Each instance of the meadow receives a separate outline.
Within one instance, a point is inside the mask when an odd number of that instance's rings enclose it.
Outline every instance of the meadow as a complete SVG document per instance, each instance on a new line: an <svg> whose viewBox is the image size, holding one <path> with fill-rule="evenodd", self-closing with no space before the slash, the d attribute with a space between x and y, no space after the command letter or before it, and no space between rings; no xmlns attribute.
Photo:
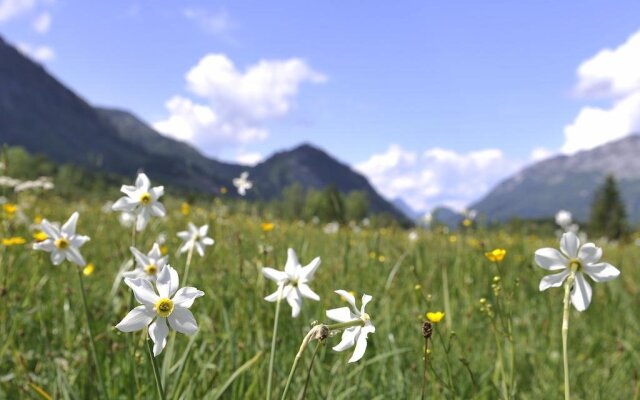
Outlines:
<svg viewBox="0 0 640 400"><path fill-rule="evenodd" d="M263 266L283 270L289 248L295 249L303 266L318 256L322 262L309 285L322 299L316 302L305 298L298 318L292 318L290 305L283 301L279 320L273 382L273 398L280 398L298 347L314 323L327 322L326 310L347 305L333 290L354 291L358 305L364 293L374 297L366 308L377 331L368 335L368 347L360 362L347 363L353 349L338 353L330 349L340 341L339 333L323 340L311 365L315 342L305 352L291 384L290 399L300 398L308 377L306 398L323 399L499 399L554 399L563 397L563 365L561 336L563 288L538 292L539 280L548 273L534 264L534 252L541 247L558 248L558 236L471 227L458 231L418 230L411 241L407 229L342 226L336 233L325 233L323 225L307 221L286 222L273 215L260 215L251 203L221 199L184 206L181 198L162 198L167 211L166 218L155 218L138 234L120 224L117 213L103 210L106 199L69 200L27 192L7 197L18 209L3 211L0 238L23 237L27 243L5 243L0 249L0 399L152 399L158 397L152 364L145 348L146 330L126 334L114 328L136 304L120 273L133 268L130 244L146 254L160 237L166 238L161 247L182 280L187 256L177 253L182 241L175 234L186 229L188 221L198 226L207 224L215 244L206 248L203 257L193 254L187 284L206 293L190 307L200 328L193 337L171 331L165 350L156 359L167 399L261 399L266 395L275 305L263 299L276 290L276 284L262 276ZM593 285L593 302L584 313L571 309L568 350L573 399L638 399L640 391L640 248L632 244L595 241L604 251L603 259L622 271L618 280ZM74 211L80 212L77 232L92 237L80 250L94 271L85 270L67 261L53 267L48 253L32 250L35 219L65 222ZM425 364L423 328L427 312L445 312L440 323L434 323ZM84 285L97 362L93 359L80 283ZM499 247L507 250L503 260L492 262L484 254Z"/></svg>

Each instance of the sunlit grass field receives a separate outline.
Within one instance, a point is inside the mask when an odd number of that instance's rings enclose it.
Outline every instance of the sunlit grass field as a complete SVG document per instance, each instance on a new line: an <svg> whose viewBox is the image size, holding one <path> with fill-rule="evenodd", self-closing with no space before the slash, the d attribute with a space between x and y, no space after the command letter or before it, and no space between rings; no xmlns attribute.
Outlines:
<svg viewBox="0 0 640 400"><path fill-rule="evenodd" d="M330 337L323 343L311 368L307 399L408 399L425 398L504 399L503 384L508 388L508 397L520 399L554 399L564 397L561 334L563 289L538 292L538 283L547 272L534 265L533 254L539 247L558 247L558 237L538 237L531 234L473 229L458 232L418 231L418 240L410 241L406 230L341 227L338 233L328 234L311 222L282 222L275 216L258 216L250 203L215 202L193 204L187 214L180 199L166 199L167 217L152 220L147 228L135 236L135 246L146 254L161 234L170 264L183 276L186 256L176 254L181 242L175 235L190 223L210 226L209 235L217 241L201 257L194 253L187 284L206 292L191 307L200 328L192 337L173 332L158 359L167 399L199 399L204 398L265 399L275 304L262 299L276 290L276 285L262 276L261 269L267 265L282 271L289 247L295 249L303 266L319 255L322 262L309 286L322 297L320 303L305 298L299 318L291 319L291 308L283 301L277 338L273 398L279 399L299 345L314 322L327 322L325 310L347 305L333 290L354 291L358 304L363 293L374 296L366 309L377 331L370 335L366 353L358 363L347 364L352 349L339 353L332 350L341 336ZM67 261L56 267L51 264L48 253L31 250L34 217L63 222L76 210L81 214L76 232L92 237L80 252L96 269L83 277L100 370L109 399L157 398L152 365L145 349L146 330L124 334L113 328L135 304L129 288L117 277L126 262L131 260L132 229L120 226L117 213L101 211L107 199L68 203L55 197L24 196L13 200L19 208L15 215L3 214L1 237L24 237L27 244L0 247L0 399L100 399L100 387L88 340L80 286L81 269ZM603 259L622 270L618 280L593 285L593 304L583 314L571 309L569 352L572 397L578 399L636 399L640 391L640 249L632 244L607 244L594 240L604 251ZM433 327L425 379L423 323L428 311L445 311L445 318ZM307 376L314 344L306 351L294 377L289 398L300 398ZM485 252L496 248L507 249L503 261L497 264L486 259ZM493 317L480 310L483 297L492 307ZM512 325L512 345L502 329L505 321ZM263 222L274 222L273 230L263 229Z"/></svg>

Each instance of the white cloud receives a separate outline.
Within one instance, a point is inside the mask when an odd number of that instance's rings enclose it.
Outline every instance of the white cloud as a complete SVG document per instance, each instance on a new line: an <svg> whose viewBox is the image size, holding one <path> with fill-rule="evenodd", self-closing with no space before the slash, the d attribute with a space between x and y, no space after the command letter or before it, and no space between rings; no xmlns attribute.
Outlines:
<svg viewBox="0 0 640 400"><path fill-rule="evenodd" d="M36 0L0 0L0 23L1 23L20 16L27 13L33 9L37 3Z"/></svg>
<svg viewBox="0 0 640 400"><path fill-rule="evenodd" d="M578 69L578 82L576 86L576 91L579 95L588 96L594 95L609 98L613 103L608 107L585 106L578 113L573 122L564 127L565 142L562 147L562 152L571 154L583 150L587 150L640 131L640 30L630 37L626 42L614 49L603 49L591 58L582 63Z"/></svg>
<svg viewBox="0 0 640 400"><path fill-rule="evenodd" d="M577 72L578 82L576 90L579 95L592 95L610 97L617 97L632 93L640 89L640 30L630 37L626 42L614 49L604 49L580 65Z"/></svg>
<svg viewBox="0 0 640 400"><path fill-rule="evenodd" d="M236 157L236 162L243 165L249 166L253 166L257 164L263 160L263 156L258 152L242 152L244 153L239 153Z"/></svg>
<svg viewBox="0 0 640 400"><path fill-rule="evenodd" d="M518 161L508 160L499 149L488 149L461 154L448 149L436 148L429 149L421 153L405 149L393 143L385 153L375 154L365 161L356 165L355 169L364 174L381 193L390 199L401 197L415 210L426 211L440 205L445 205L460 210L483 195L503 178L514 172L522 165Z"/></svg>
<svg viewBox="0 0 640 400"><path fill-rule="evenodd" d="M210 12L203 9L188 8L183 10L183 16L196 22L200 28L211 34L218 35L222 35L228 33L234 26L228 13L223 10L216 12Z"/></svg>
<svg viewBox="0 0 640 400"><path fill-rule="evenodd" d="M34 30L38 33L43 34L47 33L49 30L51 25L52 19L50 13L44 12L34 20L32 25Z"/></svg>
<svg viewBox="0 0 640 400"><path fill-rule="evenodd" d="M212 155L219 154L222 148L243 145L266 139L268 133L264 124L270 120L287 115L291 110L300 85L305 82L320 83L326 80L323 75L313 70L305 61L295 58L287 60L264 60L248 68L244 72L238 71L232 61L222 54L208 54L186 73L187 90L200 98L203 104L198 104L188 98L181 96L175 96L165 103L170 115L166 119L155 122L154 127L162 133L191 143L206 153Z"/></svg>
<svg viewBox="0 0 640 400"><path fill-rule="evenodd" d="M34 60L42 63L52 61L55 57L55 53L53 49L47 46L33 46L27 43L20 43L16 46L23 54L30 58Z"/></svg>
<svg viewBox="0 0 640 400"><path fill-rule="evenodd" d="M557 153L549 149L542 147L537 147L532 150L530 157L531 161L536 162L549 158Z"/></svg>

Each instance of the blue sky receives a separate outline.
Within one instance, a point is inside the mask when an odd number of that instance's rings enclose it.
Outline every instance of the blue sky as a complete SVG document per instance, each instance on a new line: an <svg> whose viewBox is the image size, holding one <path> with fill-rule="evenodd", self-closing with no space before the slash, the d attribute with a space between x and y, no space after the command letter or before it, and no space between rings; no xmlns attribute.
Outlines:
<svg viewBox="0 0 640 400"><path fill-rule="evenodd" d="M186 1L182 2L150 1L0 0L0 35L43 63L47 69L93 104L129 109L164 133L191 142L207 154L227 160L254 161L304 141L314 143L365 174L386 197L401 196L415 208L426 210L443 203L460 209L481 196L499 181L533 160L557 153L572 153L620 137L640 127L636 96L640 91L640 72L630 71L629 58L640 51L632 38L640 29L640 1L431 2L281 1ZM606 48L613 53L596 58ZM594 132L592 126L608 128Z"/></svg>

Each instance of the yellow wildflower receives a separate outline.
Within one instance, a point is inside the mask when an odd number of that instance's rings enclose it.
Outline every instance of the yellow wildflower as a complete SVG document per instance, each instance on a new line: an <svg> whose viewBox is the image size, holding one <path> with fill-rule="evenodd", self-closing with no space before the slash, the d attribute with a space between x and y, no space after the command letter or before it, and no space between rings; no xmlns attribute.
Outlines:
<svg viewBox="0 0 640 400"><path fill-rule="evenodd" d="M473 221L471 219L465 218L462 223L464 227L470 227L473 223Z"/></svg>
<svg viewBox="0 0 640 400"><path fill-rule="evenodd" d="M181 205L181 212L184 216L188 216L190 213L190 207L189 203L185 202L184 201Z"/></svg>
<svg viewBox="0 0 640 400"><path fill-rule="evenodd" d="M385 260L386 259L384 255L379 255L378 260L380 262L384 262Z"/></svg>
<svg viewBox="0 0 640 400"><path fill-rule="evenodd" d="M227 193L228 191L228 189L227 188L223 186L223 187L220 188L220 193L223 195Z"/></svg>
<svg viewBox="0 0 640 400"><path fill-rule="evenodd" d="M264 222L261 224L261 228L263 232L268 232L272 231L275 227L275 224L270 222Z"/></svg>
<svg viewBox="0 0 640 400"><path fill-rule="evenodd" d="M498 248L486 253L485 254L485 255L487 259L493 262L501 262L504 258L506 254L506 250L504 249Z"/></svg>
<svg viewBox="0 0 640 400"><path fill-rule="evenodd" d="M48 238L47 234L42 231L37 231L32 235L34 240L37 242L41 242L47 239Z"/></svg>
<svg viewBox="0 0 640 400"><path fill-rule="evenodd" d="M87 264L83 270L83 274L86 276L90 276L94 271L95 267L93 263L92 264L91 262Z"/></svg>
<svg viewBox="0 0 640 400"><path fill-rule="evenodd" d="M25 239L21 237L12 237L8 238L3 238L2 240L2 244L6 246L8 246L21 245L26 243Z"/></svg>
<svg viewBox="0 0 640 400"><path fill-rule="evenodd" d="M41 215L36 215L34 218L34 223L39 225L42 222L43 218Z"/></svg>
<svg viewBox="0 0 640 400"><path fill-rule="evenodd" d="M439 311L437 312L427 312L426 315L427 319L431 322L435 324L439 323L444 317L446 313Z"/></svg>
<svg viewBox="0 0 640 400"><path fill-rule="evenodd" d="M456 235L450 235L449 238L449 242L453 244L455 244L456 243L458 238L457 237Z"/></svg>
<svg viewBox="0 0 640 400"><path fill-rule="evenodd" d="M16 213L17 209L17 205L16 205L12 203L6 203L3 205L3 209L5 213L6 214L10 217L11 217Z"/></svg>
<svg viewBox="0 0 640 400"><path fill-rule="evenodd" d="M414 287L415 290L417 291L421 289L423 287L419 284L416 284Z"/></svg>
<svg viewBox="0 0 640 400"><path fill-rule="evenodd" d="M168 247L166 245L162 245L160 248L160 251L162 255L166 255L168 252Z"/></svg>

